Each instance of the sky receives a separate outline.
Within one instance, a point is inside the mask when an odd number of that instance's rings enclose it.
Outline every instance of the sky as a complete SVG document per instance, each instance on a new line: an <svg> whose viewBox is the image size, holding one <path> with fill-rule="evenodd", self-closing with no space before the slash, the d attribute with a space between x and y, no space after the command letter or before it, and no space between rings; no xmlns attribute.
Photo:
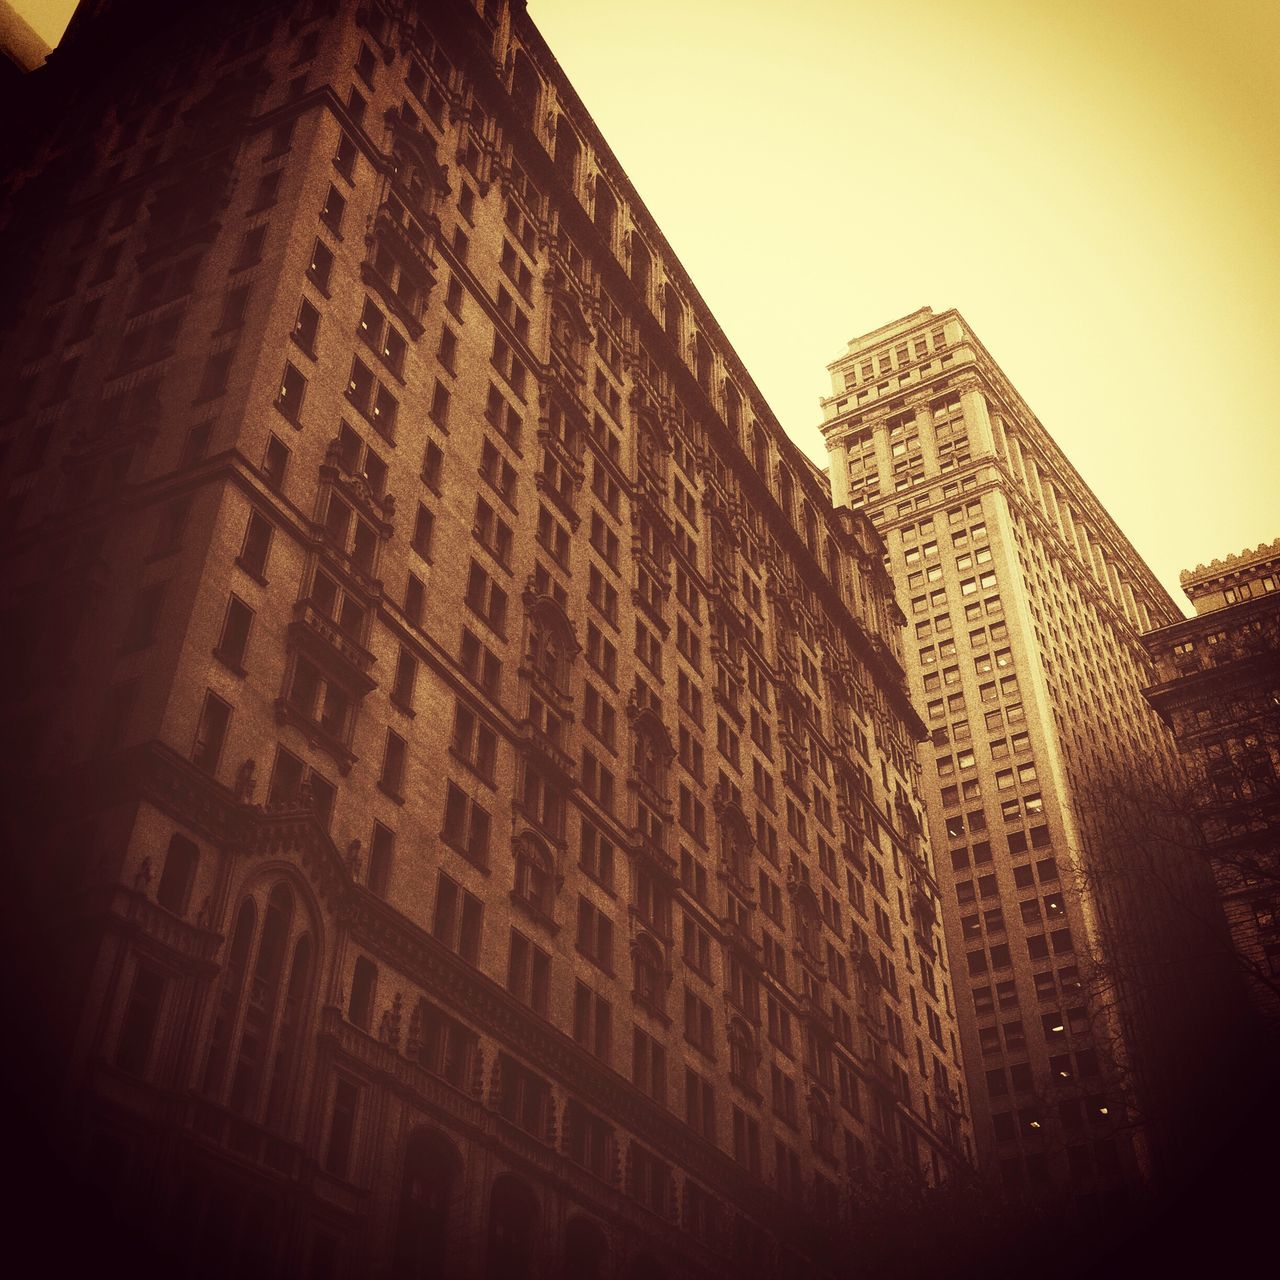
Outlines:
<svg viewBox="0 0 1280 1280"><path fill-rule="evenodd" d="M784 428L824 466L819 398L831 390L826 368L852 338L922 306L958 309L1179 604L1178 570L1280 537L1280 398L1276 388L1280 337L1280 9L1274 0L901 0L785 0L530 0L528 11ZM17 0L15 6L52 44L74 5L66 0Z"/></svg>

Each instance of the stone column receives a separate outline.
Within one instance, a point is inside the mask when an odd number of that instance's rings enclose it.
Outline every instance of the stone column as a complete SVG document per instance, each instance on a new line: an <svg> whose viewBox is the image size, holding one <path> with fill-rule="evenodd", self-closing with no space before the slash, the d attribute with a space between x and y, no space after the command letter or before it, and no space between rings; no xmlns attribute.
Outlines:
<svg viewBox="0 0 1280 1280"><path fill-rule="evenodd" d="M994 432L985 394L976 383L964 388L961 394L961 402L964 413L964 418L969 434L971 454L974 458L990 456L996 452Z"/></svg>
<svg viewBox="0 0 1280 1280"><path fill-rule="evenodd" d="M849 453L846 435L836 440L828 440L827 447L829 462L829 475L833 505L837 508L847 507L849 499Z"/></svg>

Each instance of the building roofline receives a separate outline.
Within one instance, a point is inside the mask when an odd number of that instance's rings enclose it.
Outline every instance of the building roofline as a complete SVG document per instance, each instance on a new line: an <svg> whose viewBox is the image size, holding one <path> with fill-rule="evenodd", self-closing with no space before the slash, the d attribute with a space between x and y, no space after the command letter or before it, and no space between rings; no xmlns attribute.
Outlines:
<svg viewBox="0 0 1280 1280"><path fill-rule="evenodd" d="M974 349L976 358L972 363L992 382L992 389L1007 402L1020 422L1029 428L1037 444L1053 467L1059 470L1067 481L1068 493L1080 502L1121 553L1123 559L1149 593L1153 607L1166 609L1169 615L1161 625L1174 622L1185 615L1183 609L1156 576L1137 549L1107 510L1091 487L1032 409L962 313L954 307L937 314L925 307L913 315L924 318L926 312L932 325L955 319L963 328L965 343ZM886 332L901 324L901 320L871 332L883 341ZM828 367L834 369L856 354L851 350Z"/></svg>
<svg viewBox="0 0 1280 1280"><path fill-rule="evenodd" d="M1198 563L1195 568L1181 571L1178 580L1184 589L1204 583L1226 575L1234 571L1253 567L1274 559L1280 559L1280 537L1270 543L1260 543L1256 548L1214 559L1207 563Z"/></svg>

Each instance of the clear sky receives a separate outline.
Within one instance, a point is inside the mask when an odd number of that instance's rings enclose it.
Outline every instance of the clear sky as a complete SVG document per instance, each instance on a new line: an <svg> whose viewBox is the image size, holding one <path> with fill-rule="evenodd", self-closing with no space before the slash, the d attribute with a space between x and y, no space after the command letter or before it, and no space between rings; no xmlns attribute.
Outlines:
<svg viewBox="0 0 1280 1280"><path fill-rule="evenodd" d="M1280 5L1273 0L938 0L647 0L530 0L528 10L786 430L821 462L818 398L830 389L825 369L850 338L924 305L959 308L1045 425L1178 601L1177 570L1280 536L1280 235ZM16 7L52 42L73 5L64 0L17 0Z"/></svg>

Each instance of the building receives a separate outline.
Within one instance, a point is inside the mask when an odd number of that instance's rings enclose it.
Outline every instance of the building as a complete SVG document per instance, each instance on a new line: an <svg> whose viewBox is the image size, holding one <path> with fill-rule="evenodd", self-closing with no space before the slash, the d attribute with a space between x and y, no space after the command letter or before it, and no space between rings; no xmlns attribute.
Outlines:
<svg viewBox="0 0 1280 1280"><path fill-rule="evenodd" d="M33 88L28 117L46 123L3 195L4 236L15 251L4 340L4 576L8 633L24 646L7 689L9 821L34 897L59 1133L121 1232L171 1251L179 1270L516 1276L563 1266L574 1276L812 1272L872 1183L940 1184L968 1167L969 1126L915 749L925 730L909 699L883 543L864 513L834 508L823 478L788 441L519 3L114 5L86 2Z"/></svg>
<svg viewBox="0 0 1280 1280"><path fill-rule="evenodd" d="M50 49L8 0L0 0L0 87L7 93L12 93L23 76L40 65L48 55Z"/></svg>
<svg viewBox="0 0 1280 1280"><path fill-rule="evenodd" d="M1174 842L1159 841L1140 859L1119 823L1113 791L1133 775L1172 759L1172 739L1142 697L1152 675L1139 635L1178 616L1172 601L958 313L924 309L855 340L830 367L833 394L823 401L833 500L867 512L886 538L891 571L908 617L906 666L933 739L927 787L949 950L955 966L965 1057L981 1161L1008 1185L1086 1207L1110 1204L1195 1148L1188 1108L1207 1071L1189 1026L1209 1034L1209 981L1190 961L1185 924L1160 887L1165 880L1200 883Z"/></svg>
<svg viewBox="0 0 1280 1280"><path fill-rule="evenodd" d="M1172 730L1190 768L1191 788L1186 806L1194 815L1224 905L1233 943L1258 1013L1273 1042L1280 1031L1280 787L1280 590L1280 545L1279 541L1181 573L1181 583L1197 614L1165 625L1142 636L1153 666L1154 683L1145 695Z"/></svg>

